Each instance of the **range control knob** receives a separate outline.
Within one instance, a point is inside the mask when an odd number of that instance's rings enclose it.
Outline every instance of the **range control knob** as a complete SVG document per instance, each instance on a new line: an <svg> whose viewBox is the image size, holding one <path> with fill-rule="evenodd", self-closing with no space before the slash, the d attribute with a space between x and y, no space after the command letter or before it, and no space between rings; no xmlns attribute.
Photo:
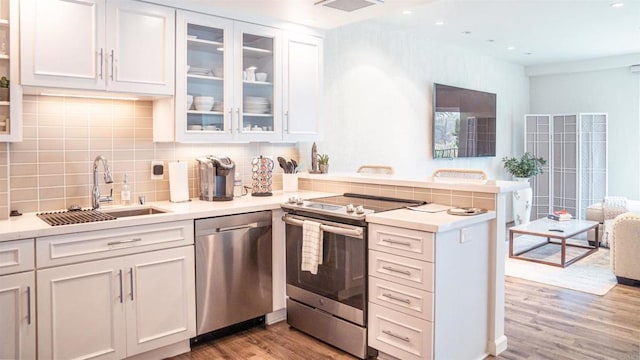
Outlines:
<svg viewBox="0 0 640 360"><path fill-rule="evenodd" d="M353 204L349 204L347 205L346 206L346 212L351 213L355 211L355 208Z"/></svg>
<svg viewBox="0 0 640 360"><path fill-rule="evenodd" d="M362 205L358 205L355 210L357 214L363 214L364 212L364 207Z"/></svg>

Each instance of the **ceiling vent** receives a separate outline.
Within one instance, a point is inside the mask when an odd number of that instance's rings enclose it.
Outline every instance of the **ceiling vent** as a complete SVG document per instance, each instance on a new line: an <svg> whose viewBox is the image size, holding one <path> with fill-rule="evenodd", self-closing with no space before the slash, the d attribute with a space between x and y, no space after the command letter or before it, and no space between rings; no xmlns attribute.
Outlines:
<svg viewBox="0 0 640 360"><path fill-rule="evenodd" d="M630 66L630 71L633 73L640 73L640 64L638 64Z"/></svg>
<svg viewBox="0 0 640 360"><path fill-rule="evenodd" d="M385 0L322 0L315 3L315 5L321 5L329 7L348 12L350 12L366 7L373 5L379 4L383 4Z"/></svg>

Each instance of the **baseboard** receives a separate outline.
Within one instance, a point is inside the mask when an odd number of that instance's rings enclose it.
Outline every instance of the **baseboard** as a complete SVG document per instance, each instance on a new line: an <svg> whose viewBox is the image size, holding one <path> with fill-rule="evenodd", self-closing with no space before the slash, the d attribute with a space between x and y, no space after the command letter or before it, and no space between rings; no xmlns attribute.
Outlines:
<svg viewBox="0 0 640 360"><path fill-rule="evenodd" d="M265 324L270 325L286 320L286 308L282 308L282 309L277 310L268 314L266 314L266 319Z"/></svg>
<svg viewBox="0 0 640 360"><path fill-rule="evenodd" d="M507 349L507 338L504 334L497 339L493 341L489 341L487 345L489 354L496 356L503 352Z"/></svg>
<svg viewBox="0 0 640 360"><path fill-rule="evenodd" d="M180 342L169 345L127 358L127 360L152 360L163 359L176 356L191 351L190 344L189 340L185 340Z"/></svg>

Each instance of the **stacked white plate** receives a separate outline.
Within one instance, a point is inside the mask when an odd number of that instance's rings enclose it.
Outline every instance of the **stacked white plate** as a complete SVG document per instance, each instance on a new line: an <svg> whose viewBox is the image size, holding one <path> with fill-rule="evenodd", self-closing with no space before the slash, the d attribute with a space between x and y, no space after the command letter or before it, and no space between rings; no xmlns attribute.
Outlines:
<svg viewBox="0 0 640 360"><path fill-rule="evenodd" d="M211 69L205 68L200 67L190 66L188 70L188 74L199 75L209 76L213 75L213 71Z"/></svg>
<svg viewBox="0 0 640 360"><path fill-rule="evenodd" d="M244 103L243 112L248 113L259 114L270 113L270 104L268 99L263 97L258 97L248 96L244 98Z"/></svg>

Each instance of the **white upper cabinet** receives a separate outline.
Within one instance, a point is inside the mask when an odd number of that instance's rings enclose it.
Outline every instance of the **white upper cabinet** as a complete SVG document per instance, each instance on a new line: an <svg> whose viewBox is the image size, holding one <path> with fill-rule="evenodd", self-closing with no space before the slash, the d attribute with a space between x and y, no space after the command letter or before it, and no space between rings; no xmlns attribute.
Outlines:
<svg viewBox="0 0 640 360"><path fill-rule="evenodd" d="M0 0L0 77L3 76L9 80L10 84L8 89L4 88L0 89L0 142L13 142L22 140L22 87L19 80L19 61L20 57L19 36L19 0Z"/></svg>
<svg viewBox="0 0 640 360"><path fill-rule="evenodd" d="M322 39L312 36L288 33L284 41L283 102L283 141L300 141L317 139L320 133L320 103L322 87L323 51L323 43Z"/></svg>
<svg viewBox="0 0 640 360"><path fill-rule="evenodd" d="M139 93L157 95L172 95L174 91L175 9L129 0L34 0L21 3L22 85Z"/></svg>
<svg viewBox="0 0 640 360"><path fill-rule="evenodd" d="M176 45L176 84L175 117L176 141L199 142L232 140L234 136L233 122L233 50L233 21L206 15L177 10ZM173 117L167 120L166 129L173 125Z"/></svg>
<svg viewBox="0 0 640 360"><path fill-rule="evenodd" d="M227 141L278 141L282 139L281 33L279 29L240 22L179 10L177 16L176 66L175 137L177 141L192 142Z"/></svg>
<svg viewBox="0 0 640 360"><path fill-rule="evenodd" d="M168 104L154 118L154 140L161 141L200 142L231 141L253 141L288 142L315 140L320 135L323 43L320 37L284 32L279 29L185 11L177 10L176 51L175 137L169 130L174 119L161 115L172 105Z"/></svg>
<svg viewBox="0 0 640 360"><path fill-rule="evenodd" d="M235 69L234 76L235 84L234 89L236 124L239 134L238 139L253 141L280 141L282 136L282 58L281 31L274 28L245 23L238 22L234 23L235 40Z"/></svg>

